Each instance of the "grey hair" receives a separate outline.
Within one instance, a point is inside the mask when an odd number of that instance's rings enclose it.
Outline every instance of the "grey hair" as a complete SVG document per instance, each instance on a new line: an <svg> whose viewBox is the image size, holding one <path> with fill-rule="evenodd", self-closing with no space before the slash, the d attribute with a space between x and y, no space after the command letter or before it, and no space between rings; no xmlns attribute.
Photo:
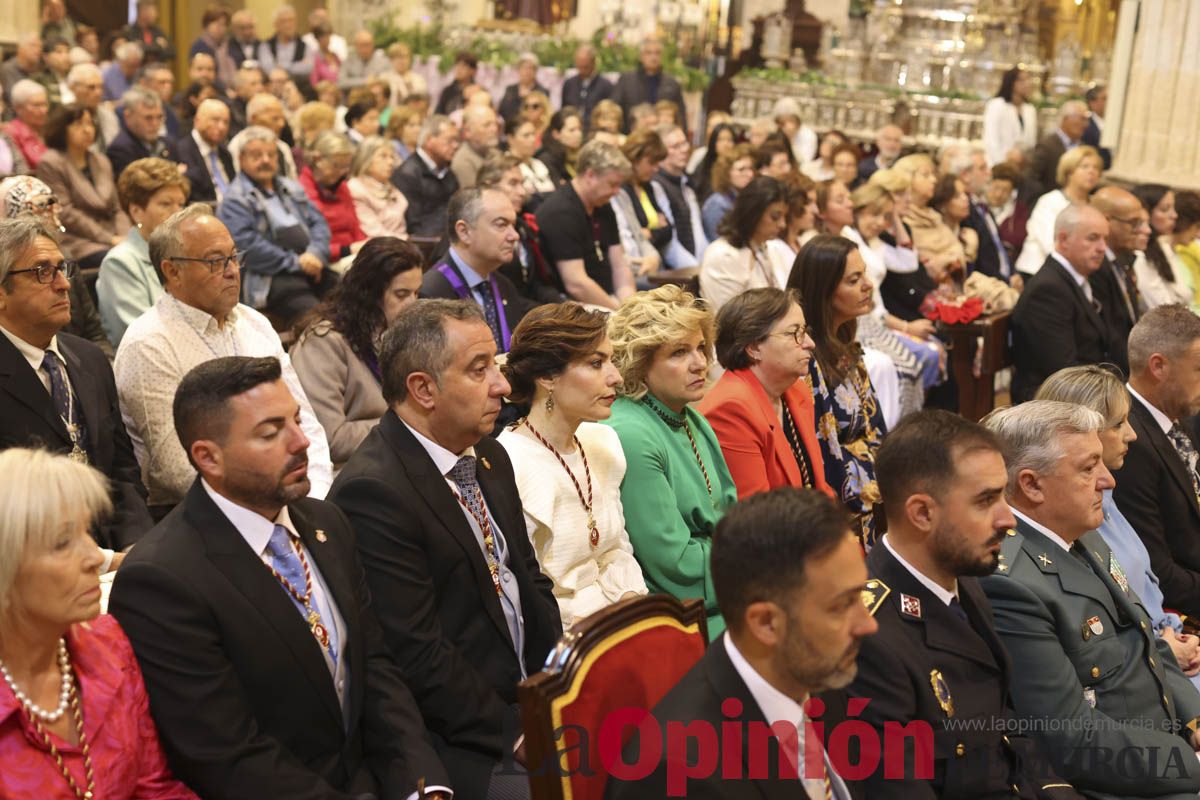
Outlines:
<svg viewBox="0 0 1200 800"><path fill-rule="evenodd" d="M144 55L143 47L137 42L133 41L128 41L119 45L114 51L115 60L120 61L130 60L135 58L141 59Z"/></svg>
<svg viewBox="0 0 1200 800"><path fill-rule="evenodd" d="M462 221L473 228L484 210L484 191L492 192L498 190L476 186L458 190L450 200L447 207L448 235L450 241L457 244L460 240L456 228L457 222Z"/></svg>
<svg viewBox="0 0 1200 800"><path fill-rule="evenodd" d="M323 158L331 158L346 155L352 155L355 151L355 147L345 135L331 131L322 131L306 150L305 155L310 162Z"/></svg>
<svg viewBox="0 0 1200 800"><path fill-rule="evenodd" d="M181 255L184 248L183 231L186 224L203 216L214 216L213 208L205 203L194 203L173 214L153 230L148 239L149 257L161 283L165 284L165 276L162 270L162 263L171 257Z"/></svg>
<svg viewBox="0 0 1200 800"><path fill-rule="evenodd" d="M277 140L276 135L269 129L260 125L251 125L238 134L241 149L252 142L263 141L275 144Z"/></svg>
<svg viewBox="0 0 1200 800"><path fill-rule="evenodd" d="M282 108L282 104L280 100L272 94L268 92L260 92L252 97L246 104L246 111L247 119L253 119L268 108L277 105Z"/></svg>
<svg viewBox="0 0 1200 800"><path fill-rule="evenodd" d="M1055 241L1061 235L1073 232L1090 212L1102 216L1098 210L1088 205L1078 205L1073 203L1062 210L1055 219L1054 230Z"/></svg>
<svg viewBox="0 0 1200 800"><path fill-rule="evenodd" d="M85 74L98 77L102 77L101 72L97 65L91 62L84 62L73 65L67 75L67 82L69 86L77 84L85 79Z"/></svg>
<svg viewBox="0 0 1200 800"><path fill-rule="evenodd" d="M58 237L40 217L28 214L17 217L0 219L0 284L6 282L18 259L24 255L35 243L38 238L46 238L58 244Z"/></svg>
<svg viewBox="0 0 1200 800"><path fill-rule="evenodd" d="M594 139L581 147L576 160L576 175L582 175L590 170L597 176L616 171L627 175L632 169L631 163L618 147L598 139Z"/></svg>
<svg viewBox="0 0 1200 800"><path fill-rule="evenodd" d="M358 146L351 164L350 175L356 177L364 174L377 152L384 147L391 148L392 146L389 140L381 136L367 136Z"/></svg>
<svg viewBox="0 0 1200 800"><path fill-rule="evenodd" d="M1078 116L1089 117L1090 111L1086 103L1080 100L1068 100L1060 107L1058 118L1060 125L1067 117L1074 116Z"/></svg>
<svg viewBox="0 0 1200 800"><path fill-rule="evenodd" d="M428 374L440 385L441 374L452 361L453 355L447 345L448 339L445 329L445 320L486 322L479 304L468 300L422 299L403 310L384 334L379 356L382 379L382 393L389 406L407 399L407 377L416 372Z"/></svg>
<svg viewBox="0 0 1200 800"><path fill-rule="evenodd" d="M431 137L437 137L445 126L454 125L454 122L448 116L439 114L433 114L426 118L419 131L417 143L419 147L423 148L426 141Z"/></svg>
<svg viewBox="0 0 1200 800"><path fill-rule="evenodd" d="M296 13L295 8L290 5L286 4L278 7L274 13L272 18L273 22L277 22L283 14L290 12L295 15Z"/></svg>
<svg viewBox="0 0 1200 800"><path fill-rule="evenodd" d="M1144 314L1133 327L1128 340L1130 375L1145 371L1151 357L1156 353L1171 359L1177 359L1200 338L1200 317L1183 305L1173 304L1156 307Z"/></svg>
<svg viewBox="0 0 1200 800"><path fill-rule="evenodd" d="M944 147L938 155L939 163L944 162L946 166L946 174L959 175L968 169L972 167L975 154L984 152L982 148L965 142L952 142Z"/></svg>
<svg viewBox="0 0 1200 800"><path fill-rule="evenodd" d="M145 108L160 108L162 105L162 100L157 94L142 86L134 86L127 90L122 97L122 104L127 111L132 108L136 107Z"/></svg>
<svg viewBox="0 0 1200 800"><path fill-rule="evenodd" d="M30 79L21 79L15 83L10 92L10 98L11 104L14 108L22 106L31 101L39 94L47 96L46 89L42 84Z"/></svg>
<svg viewBox="0 0 1200 800"><path fill-rule="evenodd" d="M252 78L256 75L261 76L262 72L260 68L256 66L252 67L242 66L235 72L234 82L235 88L240 88L249 83Z"/></svg>
<svg viewBox="0 0 1200 800"><path fill-rule="evenodd" d="M667 136L671 135L677 130L683 131L682 126L677 123L658 124L654 129L655 133L665 142Z"/></svg>
<svg viewBox="0 0 1200 800"><path fill-rule="evenodd" d="M1007 467L1008 493L1015 494L1019 474L1026 469L1043 476L1053 471L1057 463L1065 454L1061 439L1063 435L1082 434L1102 431L1105 421L1099 412L1084 406L1052 400L1033 400L1019 405L996 410L982 420L983 424L1003 441L1008 449Z"/></svg>

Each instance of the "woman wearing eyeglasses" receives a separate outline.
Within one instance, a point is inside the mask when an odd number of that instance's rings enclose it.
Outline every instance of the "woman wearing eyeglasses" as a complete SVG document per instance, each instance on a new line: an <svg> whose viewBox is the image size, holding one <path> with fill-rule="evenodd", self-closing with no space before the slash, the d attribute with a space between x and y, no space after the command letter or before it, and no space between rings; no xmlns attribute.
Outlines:
<svg viewBox="0 0 1200 800"><path fill-rule="evenodd" d="M815 428L812 389L806 381L815 346L809 334L803 309L795 292L776 288L755 288L735 296L721 308L716 320L716 358L726 371L696 407L714 429L740 499L784 486L814 488L833 496L824 476L824 466Z"/></svg>

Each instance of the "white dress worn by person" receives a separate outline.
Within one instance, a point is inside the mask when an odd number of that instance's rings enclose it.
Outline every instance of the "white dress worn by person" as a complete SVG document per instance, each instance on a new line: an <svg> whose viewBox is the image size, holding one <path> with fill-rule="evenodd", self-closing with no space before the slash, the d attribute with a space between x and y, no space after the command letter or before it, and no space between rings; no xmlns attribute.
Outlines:
<svg viewBox="0 0 1200 800"><path fill-rule="evenodd" d="M580 490L551 450L524 431L507 429L497 438L510 455L529 536L542 572L551 579L564 628L621 599L626 593L645 595L648 591L625 527L620 490L627 464L615 429L596 423L583 422L575 433L584 454L577 447L573 453L560 453ZM593 515L599 532L597 547L592 548L587 514L578 492L588 495L587 470L591 475ZM589 469L584 469L583 454Z"/></svg>
<svg viewBox="0 0 1200 800"><path fill-rule="evenodd" d="M1058 215L1072 203L1060 188L1042 195L1037 201L1027 223L1027 235L1020 254L1015 264L1017 271L1026 275L1036 274L1053 251L1055 246L1054 227Z"/></svg>

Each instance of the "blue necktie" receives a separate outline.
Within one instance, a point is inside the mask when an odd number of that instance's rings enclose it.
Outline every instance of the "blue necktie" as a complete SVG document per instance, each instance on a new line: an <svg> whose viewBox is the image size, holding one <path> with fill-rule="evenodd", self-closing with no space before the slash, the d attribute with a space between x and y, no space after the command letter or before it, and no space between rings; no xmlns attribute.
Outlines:
<svg viewBox="0 0 1200 800"><path fill-rule="evenodd" d="M296 548L293 544L291 535L283 525L275 525L267 547L274 568L281 578L287 581L299 595L304 596L306 584L303 566ZM321 618L320 622L324 626L329 638L328 653L336 665L338 651L336 627L333 620ZM290 592L289 597L303 616L308 617L303 603L297 600ZM310 594L309 601L310 608L319 613L314 596Z"/></svg>
<svg viewBox="0 0 1200 800"><path fill-rule="evenodd" d="M49 375L51 400L57 413L67 428L72 445L85 455L87 451L86 429L77 403L68 386L62 365L53 350L46 350L42 362L42 369Z"/></svg>
<svg viewBox="0 0 1200 800"><path fill-rule="evenodd" d="M995 246L998 255L1001 275L1007 277L1012 274L1009 258L994 219L986 205L978 202L977 208L982 217Z"/></svg>
<svg viewBox="0 0 1200 800"><path fill-rule="evenodd" d="M219 161L216 148L214 146L209 153L209 163L213 179L219 196L223 197L227 190L227 183Z"/></svg>
<svg viewBox="0 0 1200 800"><path fill-rule="evenodd" d="M480 297L486 321L493 334L499 352L504 352L504 344L499 319L499 313L492 290L491 278L474 287Z"/></svg>

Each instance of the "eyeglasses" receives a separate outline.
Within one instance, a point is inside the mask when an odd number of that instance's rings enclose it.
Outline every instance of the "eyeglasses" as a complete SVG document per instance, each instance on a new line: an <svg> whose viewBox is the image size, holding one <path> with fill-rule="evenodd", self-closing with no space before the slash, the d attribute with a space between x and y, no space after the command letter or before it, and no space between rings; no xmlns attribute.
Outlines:
<svg viewBox="0 0 1200 800"><path fill-rule="evenodd" d="M1151 228L1149 220L1139 218L1135 219L1126 219L1113 216L1108 219L1121 223L1135 230L1142 228Z"/></svg>
<svg viewBox="0 0 1200 800"><path fill-rule="evenodd" d="M811 338L812 330L809 326L803 327L795 327L788 330L771 333L769 336L786 336L792 338L796 345L803 346L806 338Z"/></svg>
<svg viewBox="0 0 1200 800"><path fill-rule="evenodd" d="M28 269L10 270L8 274L34 273L38 283L47 285L55 282L57 276L60 272L69 280L73 279L78 271L78 263L73 261L65 260L56 265L44 263Z"/></svg>
<svg viewBox="0 0 1200 800"><path fill-rule="evenodd" d="M240 251L226 256L218 256L205 259L192 257L174 256L168 257L164 260L193 262L206 265L210 274L223 274L231 267L238 268L245 255L245 251Z"/></svg>

